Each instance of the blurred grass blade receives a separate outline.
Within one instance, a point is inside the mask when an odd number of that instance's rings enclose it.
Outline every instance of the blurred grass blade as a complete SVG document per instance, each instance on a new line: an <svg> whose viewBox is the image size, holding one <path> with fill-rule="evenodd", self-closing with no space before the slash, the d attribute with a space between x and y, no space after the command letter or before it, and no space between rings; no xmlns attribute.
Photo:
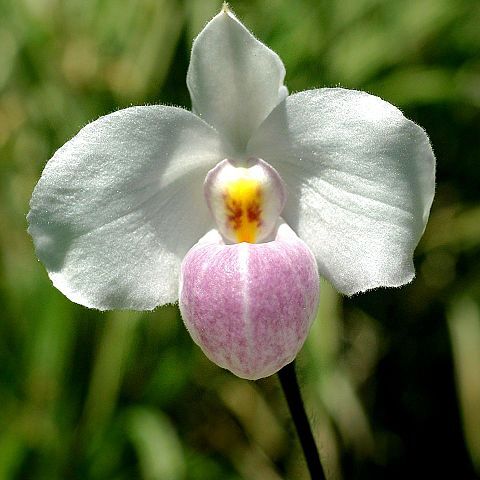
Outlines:
<svg viewBox="0 0 480 480"><path fill-rule="evenodd" d="M451 339L458 394L466 443L476 469L480 474L480 340L480 312L477 304L469 298L465 297L453 303L448 314L448 323Z"/></svg>
<svg viewBox="0 0 480 480"><path fill-rule="evenodd" d="M311 328L311 330L306 342L306 348L312 357L315 367L316 374L320 376L334 366L337 362L337 358L341 345L341 340L343 333L343 327L341 317L341 301L340 296L329 283L321 278L320 293L320 302L317 317Z"/></svg>
<svg viewBox="0 0 480 480"><path fill-rule="evenodd" d="M127 435L132 442L138 456L143 480L179 480L185 478L185 465L181 443L175 430L168 418L160 412L141 407L131 408L127 413Z"/></svg>
<svg viewBox="0 0 480 480"><path fill-rule="evenodd" d="M15 478L20 465L23 460L26 453L26 448L20 436L13 432L2 432L2 436L0 438L0 480Z"/></svg>
<svg viewBox="0 0 480 480"><path fill-rule="evenodd" d="M284 453L285 448L285 433L280 424L274 411L265 399L261 392L253 382L247 382L235 378L231 378L224 382L219 389L219 393L222 400L227 407L238 420L249 436L271 459L276 460Z"/></svg>
<svg viewBox="0 0 480 480"><path fill-rule="evenodd" d="M364 456L371 456L374 451L374 444L373 435L364 410L350 379L347 375L340 371L335 371L326 378L324 382L320 385L321 389L320 396L323 400L326 408L337 427L346 446L353 446L356 452Z"/></svg>
<svg viewBox="0 0 480 480"><path fill-rule="evenodd" d="M85 432L88 436L93 432L98 433L109 419L115 407L117 398L131 346L134 339L134 331L142 313L121 311L123 312L110 312L106 323L98 350L89 388L85 409Z"/></svg>
<svg viewBox="0 0 480 480"><path fill-rule="evenodd" d="M58 294L47 299L40 307L37 322L32 327L34 332L29 349L31 356L30 374L27 383L31 402L41 409L47 411L52 409L62 387L64 376L68 369L68 365L72 351L74 324L71 318L71 304Z"/></svg>

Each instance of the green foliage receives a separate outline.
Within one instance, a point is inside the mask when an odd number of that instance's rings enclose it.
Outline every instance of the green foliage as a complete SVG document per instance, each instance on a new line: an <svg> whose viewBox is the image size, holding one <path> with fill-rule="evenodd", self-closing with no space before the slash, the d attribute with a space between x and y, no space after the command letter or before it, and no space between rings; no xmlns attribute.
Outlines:
<svg viewBox="0 0 480 480"><path fill-rule="evenodd" d="M176 307L166 307L149 314L117 313L100 314L70 303L52 287L41 264L35 258L25 221L30 195L44 165L53 152L90 120L127 105L160 102L189 106L185 77L192 38L221 5L211 0L0 0L0 479L94 479L201 480L306 478L305 466L275 377L254 383L240 380L212 365L193 344L183 326ZM232 8L257 36L280 54L287 67L287 83L291 91L335 85L368 90L399 106L429 132L439 161L437 196L427 231L416 255L417 277L412 285L397 291L379 291L344 301L324 284L320 315L299 358L300 375L321 451L332 478L429 478L445 474L445 462L435 462L444 455L455 466L456 478L471 478L480 471L480 315L480 212L478 206L478 128L480 124L480 3L474 0L307 0L249 1L232 3Z"/></svg>

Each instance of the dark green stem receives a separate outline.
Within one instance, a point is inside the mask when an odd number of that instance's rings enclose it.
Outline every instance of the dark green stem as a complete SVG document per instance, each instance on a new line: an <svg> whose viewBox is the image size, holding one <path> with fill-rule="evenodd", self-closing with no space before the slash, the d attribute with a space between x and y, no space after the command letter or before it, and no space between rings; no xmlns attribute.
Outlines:
<svg viewBox="0 0 480 480"><path fill-rule="evenodd" d="M289 409L298 434L310 474L312 480L324 480L326 479L314 438L305 410L299 387L295 370L295 362L292 362L281 369L278 373L283 392L286 398Z"/></svg>

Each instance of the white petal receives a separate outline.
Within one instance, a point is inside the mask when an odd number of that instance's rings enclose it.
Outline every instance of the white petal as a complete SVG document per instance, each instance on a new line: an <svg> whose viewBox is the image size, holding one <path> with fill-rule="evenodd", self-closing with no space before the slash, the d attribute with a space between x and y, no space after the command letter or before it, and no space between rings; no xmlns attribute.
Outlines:
<svg viewBox="0 0 480 480"><path fill-rule="evenodd" d="M251 135L272 110L286 95L287 91L283 84L285 73L284 65L278 55L253 37L250 33L225 6L220 13L212 19L194 41L187 77L187 84L191 95L193 110L226 137L237 151L243 151Z"/></svg>
<svg viewBox="0 0 480 480"><path fill-rule="evenodd" d="M250 142L247 152L262 158L276 168L286 183L289 196L284 213L285 219L313 251L318 261L320 271L341 293L350 294L381 286L399 286L408 282L414 277L413 252L425 228L434 194L435 159L427 136L421 128L403 116L398 109L377 97L361 92L335 88L307 91L289 97L273 111Z"/></svg>
<svg viewBox="0 0 480 480"><path fill-rule="evenodd" d="M178 108L158 106L128 108L103 117L89 124L61 148L48 163L34 191L28 218L38 257L44 263L55 286L72 300L83 305L99 309L123 308L145 310L177 300L179 268L184 254L212 226L203 194L203 181L208 170L223 157L216 132L192 113Z"/></svg>

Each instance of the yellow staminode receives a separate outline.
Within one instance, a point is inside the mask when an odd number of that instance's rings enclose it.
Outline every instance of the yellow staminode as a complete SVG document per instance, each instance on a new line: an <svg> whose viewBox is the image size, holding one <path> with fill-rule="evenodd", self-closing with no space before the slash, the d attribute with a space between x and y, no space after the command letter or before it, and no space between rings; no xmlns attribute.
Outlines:
<svg viewBox="0 0 480 480"><path fill-rule="evenodd" d="M234 232L238 243L242 242L255 243L258 235L258 230L262 222L262 189L259 181L249 176L247 173L231 181L226 188L224 197L227 220L229 226Z"/></svg>

